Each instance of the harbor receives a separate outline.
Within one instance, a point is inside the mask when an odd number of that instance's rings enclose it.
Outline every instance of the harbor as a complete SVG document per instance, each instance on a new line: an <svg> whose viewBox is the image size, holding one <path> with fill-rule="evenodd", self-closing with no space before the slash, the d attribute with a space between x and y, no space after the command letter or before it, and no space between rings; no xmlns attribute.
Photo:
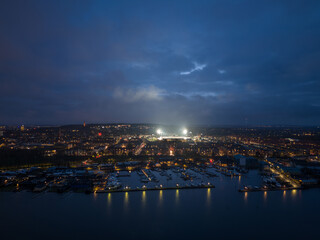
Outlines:
<svg viewBox="0 0 320 240"><path fill-rule="evenodd" d="M236 189L240 192L277 191L295 190L308 188L316 185L305 185L294 179L287 173L270 163L261 160L257 168L250 169L236 165L232 162L229 165L221 161L189 163L185 161L177 162L168 161L155 163L151 162L120 162L115 164L107 163L98 164L94 162L84 161L80 164L72 167L52 167L46 168L34 167L0 172L0 191L14 192L27 191L36 193L49 192L63 193L67 192L84 193L88 194L93 193L97 194L102 193L145 191L174 190L179 190L209 188L214 188L220 182L233 181Z"/></svg>
<svg viewBox="0 0 320 240"><path fill-rule="evenodd" d="M183 168L176 166L164 169L159 168L137 167L137 165L128 164L132 170L128 170L128 166L124 165L123 169L117 168L117 170L109 165L105 164L98 165L85 163L84 165L72 168L53 167L46 169L37 168L23 169L15 171L6 171L0 173L0 177L2 180L0 187L0 191L7 191L11 192L28 191L36 193L45 192L53 192L62 193L66 192L85 193L103 193L120 192L143 191L168 190L206 188L214 188L214 180L217 176L215 172L211 168L203 167L195 167Z"/></svg>

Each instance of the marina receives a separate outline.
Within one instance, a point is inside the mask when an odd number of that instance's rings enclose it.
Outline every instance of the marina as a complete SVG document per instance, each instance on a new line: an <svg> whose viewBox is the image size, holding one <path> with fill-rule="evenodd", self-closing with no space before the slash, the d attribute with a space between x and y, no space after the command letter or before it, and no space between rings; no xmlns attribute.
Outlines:
<svg viewBox="0 0 320 240"><path fill-rule="evenodd" d="M87 165L74 168L60 168L56 167L45 169L35 168L25 169L21 169L17 171L8 171L0 173L0 178L4 180L0 187L0 191L10 191L14 192L25 191L30 191L35 193L44 192L54 192L61 193L65 192L88 193L102 193L119 192L142 191L167 190L180 189L210 188L214 188L213 180L218 176L209 170L205 170L197 168L187 168L174 167L167 169L153 168L155 169L139 168L132 170L102 170L105 165Z"/></svg>
<svg viewBox="0 0 320 240"><path fill-rule="evenodd" d="M228 181L228 179L238 179L238 192L279 191L297 190L307 188L297 184L292 179L277 171L268 167L255 170L249 170L235 166L222 166L221 163L188 165L180 166L174 165L170 167L161 167L160 163L157 167L151 167L147 164L141 165L141 162L125 162L118 165L104 164L98 164L85 162L81 165L73 168L61 167L53 167L45 169L37 168L22 169L15 171L5 171L0 173L0 177L2 180L0 191L18 192L23 191L30 191L35 193L48 192L55 192L59 193L70 192L91 194L126 192L149 191L198 189L207 188L215 188L217 181ZM253 181L250 176L255 176Z"/></svg>

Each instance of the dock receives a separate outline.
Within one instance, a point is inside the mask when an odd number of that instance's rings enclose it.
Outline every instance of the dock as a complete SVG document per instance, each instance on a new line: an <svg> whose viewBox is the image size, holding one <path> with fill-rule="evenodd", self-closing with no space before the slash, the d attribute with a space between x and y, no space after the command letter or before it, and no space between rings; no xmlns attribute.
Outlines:
<svg viewBox="0 0 320 240"><path fill-rule="evenodd" d="M199 186L184 186L166 187L158 187L146 188L148 187L142 188L132 188L134 189L129 188L117 189L106 190L102 190L94 191L94 193L104 193L123 192L128 192L147 191L154 191L167 190L171 190L190 189L196 189L211 188L215 188L215 186L211 184L207 185Z"/></svg>
<svg viewBox="0 0 320 240"><path fill-rule="evenodd" d="M304 189L300 187L288 187L272 188L267 188L261 187L259 188L244 188L237 190L240 192L253 192L264 191L262 192L269 191L276 191L283 190L281 191L290 190L295 190Z"/></svg>

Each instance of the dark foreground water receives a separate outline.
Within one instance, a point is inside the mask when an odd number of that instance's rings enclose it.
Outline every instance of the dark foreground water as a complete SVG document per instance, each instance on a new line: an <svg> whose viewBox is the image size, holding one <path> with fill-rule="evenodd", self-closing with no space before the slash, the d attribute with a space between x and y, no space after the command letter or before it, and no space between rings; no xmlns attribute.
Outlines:
<svg viewBox="0 0 320 240"><path fill-rule="evenodd" d="M216 179L216 189L179 190L102 194L93 194L89 195L72 193L61 194L51 193L45 193L37 194L25 192L13 193L0 193L0 239L141 239L320 239L320 189L301 191L296 191L255 192L246 194L237 192L237 180Z"/></svg>

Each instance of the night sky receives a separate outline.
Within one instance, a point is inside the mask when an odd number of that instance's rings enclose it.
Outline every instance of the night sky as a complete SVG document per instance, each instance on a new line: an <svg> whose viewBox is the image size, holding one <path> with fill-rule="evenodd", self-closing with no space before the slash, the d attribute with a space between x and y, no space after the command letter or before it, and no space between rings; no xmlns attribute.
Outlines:
<svg viewBox="0 0 320 240"><path fill-rule="evenodd" d="M320 125L320 1L255 1L200 1L175 0L165 1L31 1L2 0L0 7L0 124L59 124L120 122L143 123L235 125L276 125L280 124L297 125Z"/></svg>

